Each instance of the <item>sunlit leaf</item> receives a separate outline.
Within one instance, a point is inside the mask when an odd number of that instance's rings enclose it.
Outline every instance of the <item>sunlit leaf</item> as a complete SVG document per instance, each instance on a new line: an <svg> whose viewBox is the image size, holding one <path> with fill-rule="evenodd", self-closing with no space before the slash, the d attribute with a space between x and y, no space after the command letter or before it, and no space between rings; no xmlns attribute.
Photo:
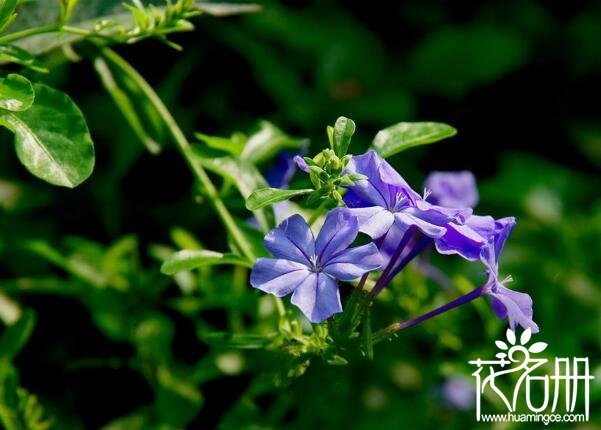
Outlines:
<svg viewBox="0 0 601 430"><path fill-rule="evenodd" d="M252 267L249 261L233 253L223 253L207 250L182 250L175 253L161 265L161 272L168 275L172 275L178 272L189 270L204 266L217 265L239 265Z"/></svg>
<svg viewBox="0 0 601 430"><path fill-rule="evenodd" d="M284 189L268 188L262 188L254 191L246 200L246 207L250 210L257 210L276 203L290 199L290 198L311 193L313 189L288 190Z"/></svg>
<svg viewBox="0 0 601 430"><path fill-rule="evenodd" d="M33 103L35 95L33 87L30 81L23 76L16 74L10 74L5 78L0 78L0 109L3 109L11 111L23 111L29 109Z"/></svg>
<svg viewBox="0 0 601 430"><path fill-rule="evenodd" d="M304 139L292 138L270 123L262 120L259 124L259 130L255 133L250 135L241 154L241 158L249 161L254 164L270 159L280 152L285 149L293 149L301 147L307 141Z"/></svg>
<svg viewBox="0 0 601 430"><path fill-rule="evenodd" d="M430 122L401 122L378 132L372 143L373 148L383 157L388 157L415 146L432 143L452 136L456 134L456 129L444 123Z"/></svg>
<svg viewBox="0 0 601 430"><path fill-rule="evenodd" d="M52 184L73 188L81 183L91 174L94 164L94 150L93 145L86 122L80 110L66 94L41 84L35 84L34 89L36 96L34 104L27 110L22 112L14 112L4 111L0 112L0 123L11 129L15 134L15 145L18 158L32 174Z"/></svg>
<svg viewBox="0 0 601 430"><path fill-rule="evenodd" d="M346 154L353 135L356 127L354 122L350 119L343 117L339 117L336 122L333 129L332 142L333 149L335 153L338 157L342 157Z"/></svg>

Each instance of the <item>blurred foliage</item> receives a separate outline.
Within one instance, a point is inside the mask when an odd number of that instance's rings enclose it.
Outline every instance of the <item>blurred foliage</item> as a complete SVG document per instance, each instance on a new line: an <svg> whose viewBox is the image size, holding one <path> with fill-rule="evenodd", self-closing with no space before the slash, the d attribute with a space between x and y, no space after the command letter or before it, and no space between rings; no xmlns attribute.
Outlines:
<svg viewBox="0 0 601 430"><path fill-rule="evenodd" d="M83 111L96 145L96 168L91 177L76 190L54 188L29 175L6 144L0 158L0 318L3 322L0 343L0 419L8 429L152 428L390 428L475 427L474 410L457 410L444 401L443 384L452 377L471 375L468 359L494 355L494 339L500 339L506 325L496 320L483 300L399 334L396 339L376 346L374 362L355 355L345 366L336 356L308 362L302 346L295 346L295 333L310 333L310 326L287 327L287 344L275 343L274 327L282 323L273 300L248 288L248 268L205 265L165 276L159 267L179 249L229 253L228 241L202 191L187 171L156 112L130 80L110 71L129 101L140 128L125 120L95 75L104 66L85 60L86 50L67 36L59 40L40 37L21 47L46 54L36 59L1 50L0 57L31 81L43 81L70 94ZM324 126L343 113L359 124L350 152L364 151L376 129L404 120L444 121L457 127L459 135L434 147L414 149L390 159L416 189L429 170L473 169L481 179L478 212L517 216L518 224L504 253L503 270L534 298L536 320L542 329L536 340L548 342L547 356L589 356L596 378L591 391L591 425L601 421L601 272L601 133L598 102L601 71L601 7L598 2L488 2L436 3L411 1L385 6L362 3L309 1L291 4L263 1L260 13L222 20L201 16L197 33L170 37L185 50L181 54L153 40L118 48L149 80L188 135L199 132L193 155L209 170L240 228L255 239L253 251L260 255L262 234L243 223L252 214L243 207L249 184L267 171L280 148L300 148L305 142L288 135L309 137L315 149L324 147ZM451 278L452 290L442 289L412 264L379 301L373 324L377 327L427 311L479 285L483 278L476 268L453 258L432 257L431 262ZM45 1L27 2L13 27L15 31L53 21ZM74 9L73 21L84 23L115 12L121 2L96 2ZM244 150L254 138L266 152ZM305 188L309 181L296 175L292 188ZM241 172L228 176L221 167L228 162ZM11 142L10 132L0 131L1 140ZM265 226L277 214L263 213ZM155 144L159 157L146 150ZM319 347L319 328L312 334Z"/></svg>

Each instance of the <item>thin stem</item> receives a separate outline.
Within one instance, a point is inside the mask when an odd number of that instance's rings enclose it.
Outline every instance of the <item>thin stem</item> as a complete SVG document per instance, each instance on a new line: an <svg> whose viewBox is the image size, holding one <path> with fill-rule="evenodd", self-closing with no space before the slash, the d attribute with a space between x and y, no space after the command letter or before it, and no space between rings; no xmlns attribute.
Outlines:
<svg viewBox="0 0 601 430"><path fill-rule="evenodd" d="M226 227L236 245L244 256L252 261L255 259L254 253L231 215L221 199L216 188L205 171L199 163L195 161L191 154L191 146L171 114L154 90L142 76L124 59L112 50L108 48L102 48L101 53L107 60L126 74L137 84L161 117L168 129L180 152L190 167L195 176L203 186L207 196Z"/></svg>
<svg viewBox="0 0 601 430"><path fill-rule="evenodd" d="M387 279L390 273L393 269L396 263L396 260L399 258L409 242L413 237L414 233L417 229L415 227L411 226L404 234L401 240L394 253L391 257L388 264L384 270L380 278L379 278L371 292L371 296L374 297L385 287L387 283Z"/></svg>
<svg viewBox="0 0 601 430"><path fill-rule="evenodd" d="M30 28L19 31L12 33L7 34L1 37L0 38L0 44L7 44L18 40L37 35L59 31L61 28L61 24L53 23L43 26Z"/></svg>
<svg viewBox="0 0 601 430"><path fill-rule="evenodd" d="M402 322L394 323L383 329L375 333L373 337L373 342L376 343L401 330L409 328L429 319L469 302L487 293L486 286L482 286L465 295L458 298L442 306L415 318Z"/></svg>

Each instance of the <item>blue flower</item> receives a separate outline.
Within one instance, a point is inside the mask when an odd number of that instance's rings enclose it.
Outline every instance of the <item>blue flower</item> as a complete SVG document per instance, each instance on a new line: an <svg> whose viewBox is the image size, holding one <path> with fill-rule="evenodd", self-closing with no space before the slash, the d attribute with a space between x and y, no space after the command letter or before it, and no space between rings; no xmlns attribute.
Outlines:
<svg viewBox="0 0 601 430"><path fill-rule="evenodd" d="M419 196L393 168L373 151L369 151L365 154L353 157L342 174L359 173L367 178L357 181L353 185L347 186L348 190L344 197L345 203L358 218L360 231L365 233L374 239L380 238L387 233L394 223L403 231L414 225L425 235L434 238L442 237L446 232L446 225L453 220L462 223L472 214L471 208L447 208L431 204Z"/></svg>
<svg viewBox="0 0 601 430"><path fill-rule="evenodd" d="M432 172L426 179L424 185L430 192L429 202L445 207L456 208L475 207L479 200L479 196L474 175L469 171L460 171L458 172Z"/></svg>
<svg viewBox="0 0 601 430"><path fill-rule="evenodd" d="M488 275L488 279L485 285L485 291L490 295L492 308L496 315L501 319L508 319L510 327L515 331L516 325L520 325L525 329L530 328L534 334L540 330L538 326L533 320L533 303L531 298L528 294L514 291L504 286L504 282L512 279L507 277L504 281L499 280L498 265L498 260L508 236L516 223L515 218L511 217L507 217L496 221L494 231L489 240L488 244L483 248L481 258L487 269Z"/></svg>
<svg viewBox="0 0 601 430"><path fill-rule="evenodd" d="M253 287L281 298L292 293L291 302L299 308L310 321L316 323L321 322L342 310L337 280L348 281L358 278L370 271L378 269L381 265L381 257L377 248L373 243L352 248L348 248L359 233L358 220L346 208L338 208L329 212L316 240L309 226L301 216L295 215L287 219L265 236L265 247L277 258L261 258L257 259L252 270L250 281Z"/></svg>

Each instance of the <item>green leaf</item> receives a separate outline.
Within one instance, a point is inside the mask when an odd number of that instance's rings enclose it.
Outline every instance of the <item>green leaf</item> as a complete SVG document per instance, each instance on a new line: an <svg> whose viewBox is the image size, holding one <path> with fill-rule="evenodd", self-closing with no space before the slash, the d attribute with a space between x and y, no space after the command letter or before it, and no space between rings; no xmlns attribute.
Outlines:
<svg viewBox="0 0 601 430"><path fill-rule="evenodd" d="M188 423L197 415L204 401L202 394L195 385L188 380L184 375L177 375L170 369L165 366L160 366L156 372L156 376L158 384L155 394L155 408L160 420L169 423L171 428L186 428Z"/></svg>
<svg viewBox="0 0 601 430"><path fill-rule="evenodd" d="M94 147L85 120L81 112L71 99L65 94L42 84L35 84L34 89L36 96L35 101L29 110L21 112L14 112L4 111L0 112L0 123L15 132L15 145L18 158L32 174L52 184L73 188L81 183L91 174L94 164Z"/></svg>
<svg viewBox="0 0 601 430"><path fill-rule="evenodd" d="M254 211L279 202L290 199L290 198L311 193L313 189L288 190L273 188L262 188L256 190L246 199L246 208Z"/></svg>
<svg viewBox="0 0 601 430"><path fill-rule="evenodd" d="M17 15L15 12L15 10L20 0L3 0L0 5L0 33L4 32L13 22Z"/></svg>
<svg viewBox="0 0 601 430"><path fill-rule="evenodd" d="M347 153L350 142L353 135L356 127L354 122L350 119L341 116L337 120L333 129L332 149L338 157L343 157Z"/></svg>
<svg viewBox="0 0 601 430"><path fill-rule="evenodd" d="M168 275L172 275L179 272L191 270L202 266L221 265L239 265L252 268L252 264L247 260L233 253L223 253L207 250L182 250L175 253L161 265L161 273Z"/></svg>
<svg viewBox="0 0 601 430"><path fill-rule="evenodd" d="M11 111L23 111L30 108L34 101L35 94L31 82L26 78L17 74L10 74L5 78L0 78L0 108Z"/></svg>
<svg viewBox="0 0 601 430"><path fill-rule="evenodd" d="M246 142L244 148L240 157L254 164L256 164L270 159L284 149L293 149L301 147L306 141L305 139L292 138L270 123L262 120L259 124L259 131L251 135Z"/></svg>
<svg viewBox="0 0 601 430"><path fill-rule="evenodd" d="M204 151L196 144L191 151L195 161L197 161L206 169L219 175L236 186L243 198L247 199L253 191L259 188L264 188L269 185L255 166L246 160L229 156L217 157ZM274 223L274 215L272 210L262 210L253 212L262 228L265 230L269 229Z"/></svg>
<svg viewBox="0 0 601 430"><path fill-rule="evenodd" d="M0 350L2 353L2 359L12 361L25 345L32 333L35 325L35 313L31 310L25 310L19 320L14 324L7 327L0 339Z"/></svg>
<svg viewBox="0 0 601 430"><path fill-rule="evenodd" d="M195 6L197 9L206 14L218 17L224 17L233 15L257 12L261 10L261 5L252 3L239 4L233 3L219 3L197 2Z"/></svg>
<svg viewBox="0 0 601 430"><path fill-rule="evenodd" d="M383 157L388 157L415 146L432 143L452 136L456 134L456 129L444 123L430 122L416 122L412 123L406 122L401 122L378 132L372 143L373 148Z"/></svg>
<svg viewBox="0 0 601 430"><path fill-rule="evenodd" d="M38 58L23 49L13 45L0 45L0 63L6 62L18 64L34 71L43 73L47 73L48 71L38 59Z"/></svg>
<svg viewBox="0 0 601 430"><path fill-rule="evenodd" d="M215 149L221 150L229 153L235 156L239 156L242 152L244 148L245 141L241 139L239 135L235 135L231 138L227 138L215 136L210 136L200 133L195 133L195 137L200 140L204 142L208 147Z"/></svg>

